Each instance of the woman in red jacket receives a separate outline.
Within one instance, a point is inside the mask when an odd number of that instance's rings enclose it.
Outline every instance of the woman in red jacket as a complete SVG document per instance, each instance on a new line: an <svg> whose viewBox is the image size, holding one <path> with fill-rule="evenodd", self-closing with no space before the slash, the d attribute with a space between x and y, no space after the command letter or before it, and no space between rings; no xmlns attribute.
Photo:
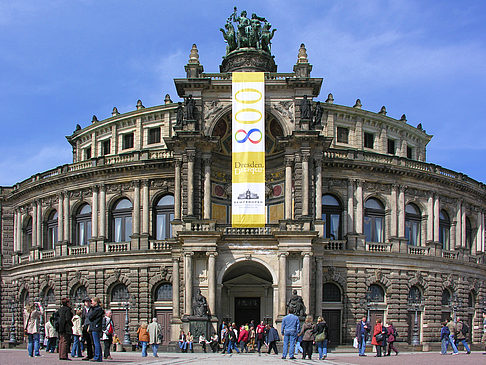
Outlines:
<svg viewBox="0 0 486 365"><path fill-rule="evenodd" d="M372 345L375 345L376 350L377 354L377 358L382 356L381 351L383 340L378 341L376 336L380 337L379 338L383 336L382 331L382 321L379 317L376 321L376 325L374 326L372 342L371 341Z"/></svg>
<svg viewBox="0 0 486 365"><path fill-rule="evenodd" d="M249 334L244 325L242 325L240 329L239 338L238 336L238 341L240 345L241 352L246 351L244 352L248 353L247 342L248 342Z"/></svg>

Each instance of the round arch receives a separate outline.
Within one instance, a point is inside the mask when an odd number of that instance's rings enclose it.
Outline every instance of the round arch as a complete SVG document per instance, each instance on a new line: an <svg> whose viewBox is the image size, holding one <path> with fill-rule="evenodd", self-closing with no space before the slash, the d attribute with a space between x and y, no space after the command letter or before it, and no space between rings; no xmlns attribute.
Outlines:
<svg viewBox="0 0 486 365"><path fill-rule="evenodd" d="M223 284L223 279L228 272L234 269L236 265L238 266L247 264L251 263L255 263L260 265L269 272L271 276L271 280L273 283L277 283L278 279L276 274L274 270L264 261L258 258L254 258L248 259L246 257L236 258L233 262L226 262L223 268L219 272L217 278L217 284L219 285Z"/></svg>

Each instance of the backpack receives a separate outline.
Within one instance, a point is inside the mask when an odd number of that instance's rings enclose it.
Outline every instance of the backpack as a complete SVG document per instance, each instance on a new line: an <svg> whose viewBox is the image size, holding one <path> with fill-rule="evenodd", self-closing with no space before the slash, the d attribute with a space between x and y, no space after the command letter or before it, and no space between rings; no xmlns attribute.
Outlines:
<svg viewBox="0 0 486 365"><path fill-rule="evenodd" d="M60 322L60 320L59 311L57 311L53 313L51 318L50 321L54 328L55 328L56 332L59 332Z"/></svg>
<svg viewBox="0 0 486 365"><path fill-rule="evenodd" d="M467 335L469 332L469 326L468 328L467 324L463 323L462 325L462 329L461 331L464 336L468 336Z"/></svg>
<svg viewBox="0 0 486 365"><path fill-rule="evenodd" d="M231 341L236 341L236 336L233 330L234 329L230 329L228 334L230 342Z"/></svg>

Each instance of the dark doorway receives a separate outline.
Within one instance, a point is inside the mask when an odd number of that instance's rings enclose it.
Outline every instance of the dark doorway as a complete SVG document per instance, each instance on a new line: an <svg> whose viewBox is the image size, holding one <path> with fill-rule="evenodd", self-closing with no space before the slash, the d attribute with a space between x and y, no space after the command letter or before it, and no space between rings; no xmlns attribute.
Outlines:
<svg viewBox="0 0 486 365"><path fill-rule="evenodd" d="M333 347L340 344L341 330L341 310L337 309L338 310L323 310L322 315L328 326L329 342L328 346Z"/></svg>
<svg viewBox="0 0 486 365"><path fill-rule="evenodd" d="M125 310L112 310L112 318L114 325L114 330L121 342L123 343L124 339L125 331Z"/></svg>
<svg viewBox="0 0 486 365"><path fill-rule="evenodd" d="M373 331L376 324L376 320L379 318L381 318L382 322L383 325L384 321L384 311L382 310L370 310L370 321L371 331Z"/></svg>
<svg viewBox="0 0 486 365"><path fill-rule="evenodd" d="M168 345L171 339L171 328L172 310L156 310L156 318L162 329L162 333L163 337L162 345Z"/></svg>
<svg viewBox="0 0 486 365"><path fill-rule="evenodd" d="M252 319L256 323L260 322L260 297L235 297L235 322L238 327L244 324L249 323Z"/></svg>

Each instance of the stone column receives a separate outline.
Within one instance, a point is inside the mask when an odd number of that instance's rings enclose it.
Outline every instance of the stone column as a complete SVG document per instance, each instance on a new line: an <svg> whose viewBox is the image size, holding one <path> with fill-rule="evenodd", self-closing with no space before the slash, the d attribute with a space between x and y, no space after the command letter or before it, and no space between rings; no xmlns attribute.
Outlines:
<svg viewBox="0 0 486 365"><path fill-rule="evenodd" d="M311 266L310 258L312 254L311 252L303 252L302 255L303 256L302 263L302 297L307 310L307 314L310 314L310 270L311 272L310 264Z"/></svg>
<svg viewBox="0 0 486 365"><path fill-rule="evenodd" d="M211 219L211 159L210 155L203 156L204 168L204 193L203 191L204 199L204 206L203 219L207 220Z"/></svg>
<svg viewBox="0 0 486 365"><path fill-rule="evenodd" d="M288 220L292 219L292 172L293 158L287 154L285 157L285 219Z"/></svg>
<svg viewBox="0 0 486 365"><path fill-rule="evenodd" d="M477 223L476 242L475 246L473 243L472 248L472 255L476 255L479 252L481 252L482 237L483 225L482 214L481 210L477 210Z"/></svg>
<svg viewBox="0 0 486 365"><path fill-rule="evenodd" d="M64 224L63 201L63 197L62 193L59 193L58 196L58 242L63 242L64 240Z"/></svg>
<svg viewBox="0 0 486 365"><path fill-rule="evenodd" d="M20 252L22 251L22 239L23 239L22 235L23 221L22 213L19 209L19 211L17 211L17 233L16 231L17 237L17 251Z"/></svg>
<svg viewBox="0 0 486 365"><path fill-rule="evenodd" d="M134 180L134 193L133 214L133 219L132 234L135 235L139 235L140 231L140 181L136 180L135 182Z"/></svg>
<svg viewBox="0 0 486 365"><path fill-rule="evenodd" d="M40 247L42 246L42 240L43 242L42 235L42 205L40 200L38 201L37 202L37 246Z"/></svg>
<svg viewBox="0 0 486 365"><path fill-rule="evenodd" d="M284 316L286 313L286 289L287 263L286 261L287 253L279 253L279 278L278 283L279 303L278 307L279 309L279 315Z"/></svg>
<svg viewBox="0 0 486 365"><path fill-rule="evenodd" d="M355 233L356 231L354 224L355 220L354 219L354 184L353 180L349 179L348 181L347 198L347 204L348 218L347 216L348 222L348 233Z"/></svg>
<svg viewBox="0 0 486 365"><path fill-rule="evenodd" d="M215 277L216 269L216 260L217 252L207 252L208 260L208 304L211 315L214 316L216 313L216 275Z"/></svg>
<svg viewBox="0 0 486 365"><path fill-rule="evenodd" d="M399 187L398 209L398 234L400 238L404 237L405 235L405 189L404 185Z"/></svg>
<svg viewBox="0 0 486 365"><path fill-rule="evenodd" d="M357 203L356 212L356 226L355 226L357 234L362 234L363 232L363 209L364 211L363 202L363 198L362 183L360 180L356 180L356 187L355 194L356 194L355 198Z"/></svg>
<svg viewBox="0 0 486 365"><path fill-rule="evenodd" d="M194 174L195 154L195 150L188 150L187 153L187 208L188 216L193 216L194 214L193 198L194 194Z"/></svg>
<svg viewBox="0 0 486 365"><path fill-rule="evenodd" d="M176 158L175 163L175 185L174 206L174 219L176 220L180 220L181 218L181 160Z"/></svg>
<svg viewBox="0 0 486 365"><path fill-rule="evenodd" d="M434 225L433 229L434 235L433 241L435 242L439 242L439 229L440 209L440 204L439 197L436 193L434 196Z"/></svg>
<svg viewBox="0 0 486 365"><path fill-rule="evenodd" d="M316 214L315 215L315 219L321 220L322 218L322 155L320 155L315 161L315 210Z"/></svg>
<svg viewBox="0 0 486 365"><path fill-rule="evenodd" d="M398 219L397 206L398 200L397 196L398 194L397 189L398 191L398 186L394 184L393 186L392 184L391 195L391 216L390 229L390 233L391 237L396 237L398 236L397 223Z"/></svg>
<svg viewBox="0 0 486 365"><path fill-rule="evenodd" d="M37 245L37 202L34 201L32 204L32 247L36 247Z"/></svg>
<svg viewBox="0 0 486 365"><path fill-rule="evenodd" d="M179 292L180 288L179 265L179 258L177 257L173 257L172 260L173 265L172 276L173 280L172 293L173 298L172 302L173 310L173 318L179 318L180 316L180 306L179 308L180 303Z"/></svg>
<svg viewBox="0 0 486 365"><path fill-rule="evenodd" d="M466 248L466 210L463 203L462 205L461 203L461 247Z"/></svg>
<svg viewBox="0 0 486 365"><path fill-rule="evenodd" d="M192 258L193 252L184 254L185 262L184 268L185 276L185 296L184 300L185 308L185 314L189 316L192 315L192 292L193 286L192 288L193 283L192 274L193 274L192 267Z"/></svg>
<svg viewBox="0 0 486 365"><path fill-rule="evenodd" d="M427 204L427 241L434 241L434 204L433 195L434 194L430 193Z"/></svg>
<svg viewBox="0 0 486 365"><path fill-rule="evenodd" d="M71 241L70 232L69 222L70 220L69 197L69 192L65 191L64 194L64 199L63 203L64 207L63 209L64 213L64 241L67 242Z"/></svg>
<svg viewBox="0 0 486 365"><path fill-rule="evenodd" d="M16 209L15 208L13 216L14 220L13 225L13 251L14 253L18 251L18 237L17 235L19 222L18 221L18 214Z"/></svg>
<svg viewBox="0 0 486 365"><path fill-rule="evenodd" d="M92 190L92 218L91 216L92 224L92 237L97 239L98 235L98 187L93 185Z"/></svg>
<svg viewBox="0 0 486 365"><path fill-rule="evenodd" d="M322 316L322 307L323 285L323 278L322 257L317 257L316 260L316 307L315 305L316 311L315 316Z"/></svg>
<svg viewBox="0 0 486 365"><path fill-rule="evenodd" d="M99 219L99 234L100 238L104 240L106 237L106 188L105 184L100 186L99 199L99 212L100 210Z"/></svg>
<svg viewBox="0 0 486 365"><path fill-rule="evenodd" d="M302 151L302 200L303 198L302 205L302 215L305 216L309 215L309 151Z"/></svg>
<svg viewBox="0 0 486 365"><path fill-rule="evenodd" d="M149 235L149 213L150 209L149 204L150 206L149 199L149 183L148 179L143 181L142 190L142 234L147 235Z"/></svg>
<svg viewBox="0 0 486 365"><path fill-rule="evenodd" d="M457 201L456 212L456 222L455 241L455 245L450 247L452 248L451 249L462 246L462 202L460 199Z"/></svg>

